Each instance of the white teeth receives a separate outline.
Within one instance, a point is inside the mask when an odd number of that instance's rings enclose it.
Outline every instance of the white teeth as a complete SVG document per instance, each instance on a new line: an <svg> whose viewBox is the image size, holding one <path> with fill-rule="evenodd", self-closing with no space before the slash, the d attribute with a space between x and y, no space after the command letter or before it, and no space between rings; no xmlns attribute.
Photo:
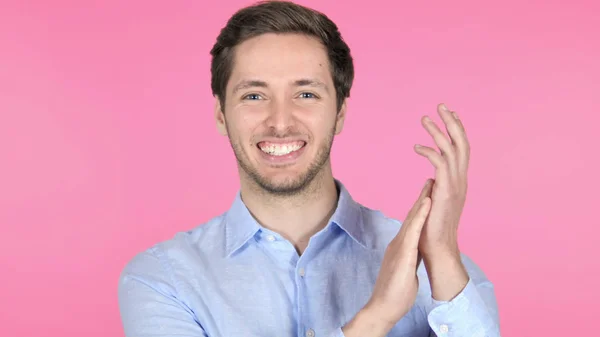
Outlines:
<svg viewBox="0 0 600 337"><path fill-rule="evenodd" d="M303 146L298 144L290 145L278 145L272 144L267 146L261 147L261 150L266 153L276 156L282 156L298 150Z"/></svg>

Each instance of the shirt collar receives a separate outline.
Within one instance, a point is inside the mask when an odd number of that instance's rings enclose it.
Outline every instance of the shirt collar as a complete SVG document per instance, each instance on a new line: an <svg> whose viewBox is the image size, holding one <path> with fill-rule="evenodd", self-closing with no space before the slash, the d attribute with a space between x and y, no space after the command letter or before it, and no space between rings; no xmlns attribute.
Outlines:
<svg viewBox="0 0 600 337"><path fill-rule="evenodd" d="M251 214L241 198L241 192L238 191L232 204L225 216L225 253L228 258L234 253L245 245L247 241L254 237L254 235L262 228Z"/></svg>
<svg viewBox="0 0 600 337"><path fill-rule="evenodd" d="M346 233L355 241L362 246L366 248L367 247L364 222L363 223L362 206L354 200L349 192L343 184L339 181L335 180L339 193L338 203L335 211L331 218L330 225L334 224L341 228Z"/></svg>
<svg viewBox="0 0 600 337"><path fill-rule="evenodd" d="M225 253L228 258L241 248L261 230L265 230L253 217L241 198L241 193L239 190L230 208L225 215ZM335 211L328 226L335 225L339 227L361 246L366 247L365 236L365 230L361 210L361 205L356 202L345 187L340 181L334 180L339 192L338 203Z"/></svg>

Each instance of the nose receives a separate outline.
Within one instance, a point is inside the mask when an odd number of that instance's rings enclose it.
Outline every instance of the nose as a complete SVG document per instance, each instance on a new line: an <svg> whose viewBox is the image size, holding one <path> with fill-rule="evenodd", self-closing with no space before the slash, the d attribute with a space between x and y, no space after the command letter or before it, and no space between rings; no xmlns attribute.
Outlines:
<svg viewBox="0 0 600 337"><path fill-rule="evenodd" d="M269 108L268 116L266 120L266 125L270 128L275 130L279 133L284 133L292 127L293 121L293 109L292 105L288 103L284 100L279 100L277 101L273 100Z"/></svg>

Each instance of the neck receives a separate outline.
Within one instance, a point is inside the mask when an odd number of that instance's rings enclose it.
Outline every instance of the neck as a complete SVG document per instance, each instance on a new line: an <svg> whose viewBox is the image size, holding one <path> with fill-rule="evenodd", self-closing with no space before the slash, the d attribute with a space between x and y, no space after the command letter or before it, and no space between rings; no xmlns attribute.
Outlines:
<svg viewBox="0 0 600 337"><path fill-rule="evenodd" d="M303 252L312 236L325 227L336 208L338 197L338 192L331 171L330 167L325 168L317 175L305 189L294 195L287 195L283 196L270 194L259 187L248 179L242 179L241 194L244 203L256 220L264 227L278 233L293 244L299 254Z"/></svg>

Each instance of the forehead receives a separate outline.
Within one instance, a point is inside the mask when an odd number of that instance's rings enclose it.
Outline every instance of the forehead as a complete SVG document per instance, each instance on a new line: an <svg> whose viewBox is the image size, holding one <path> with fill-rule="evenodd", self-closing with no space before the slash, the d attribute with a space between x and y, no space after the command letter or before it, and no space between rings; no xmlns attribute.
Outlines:
<svg viewBox="0 0 600 337"><path fill-rule="evenodd" d="M318 39L309 36L297 34L273 34L269 33L258 36L245 41L236 47L234 51L234 59L232 72L228 85L229 89L237 82L249 79L256 79L272 83L288 83L303 78L314 78L332 86L332 80L327 53L325 47Z"/></svg>

